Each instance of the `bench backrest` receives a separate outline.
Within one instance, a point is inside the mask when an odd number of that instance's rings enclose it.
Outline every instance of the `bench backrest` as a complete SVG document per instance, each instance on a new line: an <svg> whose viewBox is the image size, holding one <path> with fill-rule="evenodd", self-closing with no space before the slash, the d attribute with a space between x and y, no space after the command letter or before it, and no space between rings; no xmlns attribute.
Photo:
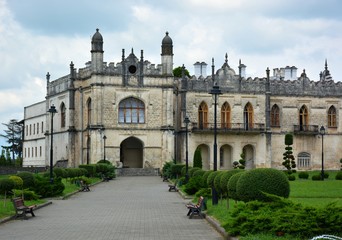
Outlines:
<svg viewBox="0 0 342 240"><path fill-rule="evenodd" d="M204 198L203 196L200 196L198 200L198 204L197 202L196 207L200 208L202 206Z"/></svg>
<svg viewBox="0 0 342 240"><path fill-rule="evenodd" d="M19 207L26 206L24 204L24 200L21 198L15 198L14 197L13 202L16 208Z"/></svg>

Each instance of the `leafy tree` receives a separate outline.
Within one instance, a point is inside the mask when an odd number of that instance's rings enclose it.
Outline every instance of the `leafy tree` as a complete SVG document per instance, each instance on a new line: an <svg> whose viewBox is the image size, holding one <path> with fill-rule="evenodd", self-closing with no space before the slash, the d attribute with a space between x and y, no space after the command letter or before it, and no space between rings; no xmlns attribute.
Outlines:
<svg viewBox="0 0 342 240"><path fill-rule="evenodd" d="M285 146L286 144L285 151L286 149L285 153L283 153L283 161L282 165L285 166L288 171L288 174L292 174L293 172L293 168L296 168L295 158L294 158L292 149L293 141L293 135L291 134L286 134L285 137Z"/></svg>
<svg viewBox="0 0 342 240"><path fill-rule="evenodd" d="M22 150L22 139L23 125L15 119L11 119L8 123L3 123L7 128L8 129L4 130L5 134L0 134L0 136L7 139L7 144L8 142L9 146L3 146L3 148L7 148L11 153L12 151L12 156L13 162L15 158L15 154L19 155L21 158Z"/></svg>
<svg viewBox="0 0 342 240"><path fill-rule="evenodd" d="M183 67L180 66L178 67L174 69L173 68L173 73L174 77L178 77L181 78L182 76L182 69ZM191 77L189 71L184 67L184 75L190 78Z"/></svg>
<svg viewBox="0 0 342 240"><path fill-rule="evenodd" d="M199 148L198 147L195 151L194 156L193 166L194 168L197 167L201 169L202 169L202 161L201 152Z"/></svg>

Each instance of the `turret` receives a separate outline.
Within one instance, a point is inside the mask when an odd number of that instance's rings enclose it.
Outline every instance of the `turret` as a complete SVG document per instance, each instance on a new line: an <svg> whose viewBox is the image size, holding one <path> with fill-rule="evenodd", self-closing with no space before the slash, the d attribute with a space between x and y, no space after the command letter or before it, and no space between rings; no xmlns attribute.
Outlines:
<svg viewBox="0 0 342 240"><path fill-rule="evenodd" d="M161 47L162 49L161 55L162 73L164 75L172 75L173 73L173 43L171 38L169 37L168 32L166 32L166 36L163 38Z"/></svg>
<svg viewBox="0 0 342 240"><path fill-rule="evenodd" d="M93 35L91 43L91 67L93 72L97 73L101 73L103 70L103 38L101 34L99 33L99 29L96 29L96 33Z"/></svg>

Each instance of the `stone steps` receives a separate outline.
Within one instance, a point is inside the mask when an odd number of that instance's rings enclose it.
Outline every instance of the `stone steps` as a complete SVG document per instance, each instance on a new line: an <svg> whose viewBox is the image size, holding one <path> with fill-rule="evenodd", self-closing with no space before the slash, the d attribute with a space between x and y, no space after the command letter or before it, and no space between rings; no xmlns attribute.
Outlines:
<svg viewBox="0 0 342 240"><path fill-rule="evenodd" d="M117 168L116 170L117 176L159 176L159 169L157 168Z"/></svg>

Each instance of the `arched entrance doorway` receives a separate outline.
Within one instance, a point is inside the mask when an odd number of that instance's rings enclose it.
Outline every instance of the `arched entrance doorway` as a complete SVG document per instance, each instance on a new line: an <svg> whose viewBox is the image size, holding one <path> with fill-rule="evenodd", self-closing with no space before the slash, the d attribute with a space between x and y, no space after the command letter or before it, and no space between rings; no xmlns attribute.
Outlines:
<svg viewBox="0 0 342 240"><path fill-rule="evenodd" d="M203 144L202 144L197 147L200 149L202 158L202 168L205 170L209 170L210 168L210 163L209 161L210 157L209 152L209 147L207 145Z"/></svg>
<svg viewBox="0 0 342 240"><path fill-rule="evenodd" d="M229 145L222 145L220 149L220 169L225 169L230 170L228 169L233 169L232 152L232 147Z"/></svg>
<svg viewBox="0 0 342 240"><path fill-rule="evenodd" d="M130 137L126 139L120 144L120 162L122 162L123 166L123 167L136 168L142 168L143 166L143 143L138 139L134 137Z"/></svg>
<svg viewBox="0 0 342 240"><path fill-rule="evenodd" d="M253 169L254 167L254 147L252 145L248 144L243 147L243 152L245 156L246 163L245 164L245 169Z"/></svg>

